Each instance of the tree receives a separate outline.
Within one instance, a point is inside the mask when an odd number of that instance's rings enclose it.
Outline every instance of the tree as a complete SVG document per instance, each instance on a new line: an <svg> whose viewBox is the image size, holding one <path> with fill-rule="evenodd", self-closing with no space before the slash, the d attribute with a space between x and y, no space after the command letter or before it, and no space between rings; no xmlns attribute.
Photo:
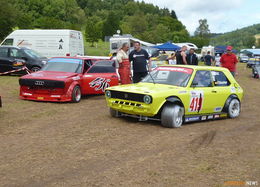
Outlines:
<svg viewBox="0 0 260 187"><path fill-rule="evenodd" d="M103 37L104 40L105 36L111 36L116 33L116 32L119 28L119 21L121 20L119 20L117 15L112 11L111 11L108 16L104 23L103 28L103 33L102 31Z"/></svg>
<svg viewBox="0 0 260 187"><path fill-rule="evenodd" d="M12 31L13 27L15 27L16 23L16 18L18 17L17 13L18 13L13 6L13 1L0 0L0 41L3 39Z"/></svg>
<svg viewBox="0 0 260 187"><path fill-rule="evenodd" d="M174 10L171 11L171 16L173 19L177 19L177 18L176 14Z"/></svg>
<svg viewBox="0 0 260 187"><path fill-rule="evenodd" d="M199 22L199 26L196 30L194 34L196 36L202 37L205 38L209 37L210 33L209 26L207 23L207 19L200 19Z"/></svg>
<svg viewBox="0 0 260 187"><path fill-rule="evenodd" d="M97 41L101 38L102 26L102 22L100 22L98 17L92 16L94 17L89 17L86 22L85 33L85 37L87 42L90 42L92 47L94 46L94 42L99 42Z"/></svg>

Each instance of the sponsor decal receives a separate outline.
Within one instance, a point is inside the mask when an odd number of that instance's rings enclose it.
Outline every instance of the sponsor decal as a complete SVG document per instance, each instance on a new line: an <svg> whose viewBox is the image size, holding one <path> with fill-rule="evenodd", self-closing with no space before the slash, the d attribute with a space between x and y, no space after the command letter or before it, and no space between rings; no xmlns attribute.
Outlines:
<svg viewBox="0 0 260 187"><path fill-rule="evenodd" d="M31 93L23 93L23 95L29 96L33 96L32 95Z"/></svg>
<svg viewBox="0 0 260 187"><path fill-rule="evenodd" d="M103 90L102 91L104 92L106 88L110 87L110 86L109 82L112 80L108 79L107 79L99 77L93 80L93 81L89 83L90 87L95 89L95 91Z"/></svg>
<svg viewBox="0 0 260 187"><path fill-rule="evenodd" d="M200 90L196 91L195 90L190 92L191 95L190 100L189 111L192 112L198 112L202 110L203 103L204 97L204 92L202 91L198 91Z"/></svg>
<svg viewBox="0 0 260 187"><path fill-rule="evenodd" d="M209 119L213 119L215 117L213 115L209 115L208 118Z"/></svg>
<svg viewBox="0 0 260 187"><path fill-rule="evenodd" d="M185 118L185 122L198 121L200 120L200 116L196 116L194 117L189 117Z"/></svg>
<svg viewBox="0 0 260 187"><path fill-rule="evenodd" d="M216 112L220 112L222 109L222 107L217 107L213 110Z"/></svg>
<svg viewBox="0 0 260 187"><path fill-rule="evenodd" d="M207 116L201 116L201 120L206 120L207 118Z"/></svg>
<svg viewBox="0 0 260 187"><path fill-rule="evenodd" d="M215 119L220 118L220 115L218 114L216 115L214 115L214 117Z"/></svg>
<svg viewBox="0 0 260 187"><path fill-rule="evenodd" d="M188 92L186 91L180 91L177 93L182 94L184 94Z"/></svg>
<svg viewBox="0 0 260 187"><path fill-rule="evenodd" d="M35 83L34 84L38 86L42 86L46 83L43 81L35 81Z"/></svg>
<svg viewBox="0 0 260 187"><path fill-rule="evenodd" d="M227 117L227 114L220 114L220 117Z"/></svg>
<svg viewBox="0 0 260 187"><path fill-rule="evenodd" d="M162 71L169 71L182 72L187 74L191 74L193 71L193 70L189 68L175 67L158 67L157 70Z"/></svg>

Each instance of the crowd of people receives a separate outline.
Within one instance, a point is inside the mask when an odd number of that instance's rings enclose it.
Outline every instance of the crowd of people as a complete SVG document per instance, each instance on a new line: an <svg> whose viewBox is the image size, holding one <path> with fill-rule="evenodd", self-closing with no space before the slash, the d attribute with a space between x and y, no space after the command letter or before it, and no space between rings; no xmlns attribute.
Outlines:
<svg viewBox="0 0 260 187"><path fill-rule="evenodd" d="M128 56L129 47L128 43L123 43L122 47L117 53L116 57L117 63L116 70L122 84L139 83L151 70L151 61L148 52L144 49L142 49L140 42L136 41L134 44L134 50L129 53ZM223 55L217 54L214 58L208 50L207 54L203 58L204 62L206 66L219 66L227 68L231 73L234 77L236 74L236 65L238 61L236 55L232 51L232 46L227 46L226 53L222 54ZM170 65L176 64L177 65L199 65L199 60L193 48L187 50L187 46L182 46L180 50L175 53L173 53L169 56L167 60ZM132 63L133 75L131 72L131 61Z"/></svg>

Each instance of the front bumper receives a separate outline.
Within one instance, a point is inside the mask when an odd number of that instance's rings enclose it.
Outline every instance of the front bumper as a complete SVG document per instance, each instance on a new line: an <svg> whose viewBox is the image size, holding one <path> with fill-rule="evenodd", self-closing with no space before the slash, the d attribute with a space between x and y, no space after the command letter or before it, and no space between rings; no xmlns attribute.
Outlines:
<svg viewBox="0 0 260 187"><path fill-rule="evenodd" d="M119 111L119 112L133 115L137 115L151 117L155 116L156 114L153 109L153 105L151 104L147 104L140 102L132 101L117 99L112 98L114 99L109 98L111 99L107 99L108 106L113 109Z"/></svg>

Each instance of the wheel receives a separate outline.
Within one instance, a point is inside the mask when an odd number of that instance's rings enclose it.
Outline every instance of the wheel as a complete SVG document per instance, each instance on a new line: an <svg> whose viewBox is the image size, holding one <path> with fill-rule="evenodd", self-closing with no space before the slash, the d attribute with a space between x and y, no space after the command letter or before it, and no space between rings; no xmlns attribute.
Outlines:
<svg viewBox="0 0 260 187"><path fill-rule="evenodd" d="M111 108L110 109L110 113L111 117L113 117L118 118L120 114L118 111Z"/></svg>
<svg viewBox="0 0 260 187"><path fill-rule="evenodd" d="M81 98L81 91L79 86L75 86L73 89L72 94L72 102L76 103L80 102Z"/></svg>
<svg viewBox="0 0 260 187"><path fill-rule="evenodd" d="M35 72L40 70L41 68L37 66L33 66L30 70L31 72Z"/></svg>
<svg viewBox="0 0 260 187"><path fill-rule="evenodd" d="M162 126L170 128L177 128L181 126L183 122L184 112L184 108L178 105L170 104L166 104L168 105L165 105L162 111L161 118L161 120Z"/></svg>
<svg viewBox="0 0 260 187"><path fill-rule="evenodd" d="M230 118L234 118L239 116L240 112L240 102L239 100L234 98L234 99L231 100L228 107L228 115Z"/></svg>

